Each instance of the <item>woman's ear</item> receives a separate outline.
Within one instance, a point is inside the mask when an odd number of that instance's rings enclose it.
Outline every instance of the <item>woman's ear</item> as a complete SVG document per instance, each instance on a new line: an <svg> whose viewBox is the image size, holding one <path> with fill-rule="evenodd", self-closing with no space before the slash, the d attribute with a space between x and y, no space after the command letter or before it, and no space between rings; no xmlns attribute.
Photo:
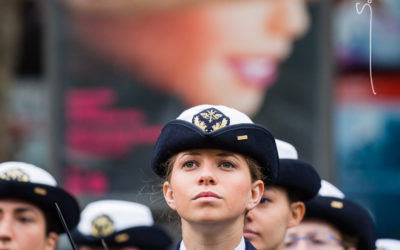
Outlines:
<svg viewBox="0 0 400 250"><path fill-rule="evenodd" d="M176 210L175 202L174 197L174 196L170 183L167 181L165 181L163 185L163 194L166 201L168 205L172 210Z"/></svg>
<svg viewBox="0 0 400 250"><path fill-rule="evenodd" d="M57 246L58 240L58 235L54 232L49 232L47 236L46 235L45 244L45 249L48 250L55 250Z"/></svg>
<svg viewBox="0 0 400 250"><path fill-rule="evenodd" d="M256 181L252 183L251 195L248 203L246 207L247 210L251 210L252 209L258 205L263 195L264 189L264 185L263 181L259 180Z"/></svg>
<svg viewBox="0 0 400 250"><path fill-rule="evenodd" d="M290 216L289 220L288 227L289 228L296 226L301 222L305 214L306 209L304 203L300 201L296 201L298 202L292 202L290 205Z"/></svg>

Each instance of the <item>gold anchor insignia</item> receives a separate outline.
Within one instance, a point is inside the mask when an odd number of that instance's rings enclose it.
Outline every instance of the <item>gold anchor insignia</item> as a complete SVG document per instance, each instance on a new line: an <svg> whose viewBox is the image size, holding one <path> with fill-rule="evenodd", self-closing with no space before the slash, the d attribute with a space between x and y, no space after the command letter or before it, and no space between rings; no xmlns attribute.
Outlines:
<svg viewBox="0 0 400 250"><path fill-rule="evenodd" d="M208 119L209 124L210 123L214 120L217 120L222 117L222 114L217 114L215 110L207 110L206 112L202 113L199 114L205 119Z"/></svg>
<svg viewBox="0 0 400 250"><path fill-rule="evenodd" d="M109 235L113 233L114 231L114 224L112 220L107 216L106 215L102 215L97 217L92 221L92 236L97 237L104 237Z"/></svg>
<svg viewBox="0 0 400 250"><path fill-rule="evenodd" d="M229 119L225 118L224 115L217 110L211 109L202 112L198 115L195 115L193 119L193 123L205 132L212 132L225 127L230 124L229 123Z"/></svg>
<svg viewBox="0 0 400 250"><path fill-rule="evenodd" d="M1 174L0 175L0 179L6 180L9 181L29 182L30 180L29 176L24 172L21 169L15 168Z"/></svg>

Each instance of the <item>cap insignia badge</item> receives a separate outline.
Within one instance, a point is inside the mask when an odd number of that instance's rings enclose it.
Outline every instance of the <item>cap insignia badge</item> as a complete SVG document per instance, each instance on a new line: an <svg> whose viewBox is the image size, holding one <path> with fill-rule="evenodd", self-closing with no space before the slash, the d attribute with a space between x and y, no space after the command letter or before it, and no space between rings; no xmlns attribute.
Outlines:
<svg viewBox="0 0 400 250"><path fill-rule="evenodd" d="M104 237L109 235L113 233L114 231L114 225L113 221L107 216L105 215L101 215L97 217L92 221L92 236L97 237Z"/></svg>
<svg viewBox="0 0 400 250"><path fill-rule="evenodd" d="M192 123L199 127L201 129L205 132L213 132L217 130L227 126L230 122L230 119L221 112L218 110L214 108L210 108L205 110L204 110L193 117Z"/></svg>
<svg viewBox="0 0 400 250"><path fill-rule="evenodd" d="M13 169L12 169L0 174L0 179L10 181L29 182L30 180L29 176L24 172L20 169L17 168Z"/></svg>

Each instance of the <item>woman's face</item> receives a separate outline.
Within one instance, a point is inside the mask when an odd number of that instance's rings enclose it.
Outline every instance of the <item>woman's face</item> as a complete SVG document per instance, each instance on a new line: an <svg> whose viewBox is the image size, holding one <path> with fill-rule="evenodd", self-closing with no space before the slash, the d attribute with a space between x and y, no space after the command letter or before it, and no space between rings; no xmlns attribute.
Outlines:
<svg viewBox="0 0 400 250"><path fill-rule="evenodd" d="M288 229L287 234L285 241L285 249L290 250L319 250L317 249L326 250L343 250L345 249L342 242L342 238L340 232L335 228L329 224L323 221L319 220L313 220L307 219L299 224L298 226ZM292 240L297 237L302 240Z"/></svg>
<svg viewBox="0 0 400 250"><path fill-rule="evenodd" d="M43 212L37 207L29 203L16 200L4 199L0 201L0 249L38 250L54 250L56 247L58 237L53 231L46 235L46 221Z"/></svg>
<svg viewBox="0 0 400 250"><path fill-rule="evenodd" d="M255 207L261 198L263 187L262 181L251 182L250 171L245 159L242 155L222 150L206 149L185 151L177 154L172 171L170 181L165 182L163 188L164 196L169 206L178 212L184 222L192 224L207 224L211 223L240 221L242 229L245 210L249 210Z"/></svg>
<svg viewBox="0 0 400 250"><path fill-rule="evenodd" d="M81 41L106 59L132 73L146 79L148 83L171 94L179 96L186 105L192 106L205 103L226 105L237 109L251 116L258 111L266 91L274 83L279 71L279 64L287 58L291 51L293 41L306 32L309 22L304 0L256 0L252 1L217 1L161 11L119 15L75 15L75 29Z"/></svg>
<svg viewBox="0 0 400 250"><path fill-rule="evenodd" d="M279 249L278 247L282 245L286 232L287 228L297 225L301 220L305 211L303 203L299 202L290 203L285 190L279 187L270 186L266 186L264 192L263 197L258 205L246 215L244 231L244 236L251 241L254 247L260 250L268 250Z"/></svg>

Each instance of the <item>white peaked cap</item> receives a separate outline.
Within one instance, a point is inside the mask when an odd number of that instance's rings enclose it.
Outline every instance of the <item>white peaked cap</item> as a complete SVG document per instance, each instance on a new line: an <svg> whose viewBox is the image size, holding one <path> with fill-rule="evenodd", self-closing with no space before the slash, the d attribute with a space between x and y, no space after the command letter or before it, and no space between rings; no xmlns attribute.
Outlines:
<svg viewBox="0 0 400 250"><path fill-rule="evenodd" d="M278 153L279 159L298 159L298 154L296 148L291 144L287 142L277 139L275 139L276 144Z"/></svg>
<svg viewBox="0 0 400 250"><path fill-rule="evenodd" d="M103 216L107 216L111 220L113 224L114 230L116 232L129 228L143 226L152 226L154 222L151 211L147 206L138 203L126 201L116 200L103 200L99 201L96 201L88 204L81 213L81 219L79 223L77 229L83 234L87 235L91 235L92 231L92 224L98 217Z"/></svg>
<svg viewBox="0 0 400 250"><path fill-rule="evenodd" d="M183 120L192 123L192 120L194 115L199 113L206 109L213 108L217 109L224 114L230 118L230 125L240 124L245 123L253 123L251 119L246 115L238 110L221 105L211 105L205 104L203 105L199 105L186 110L180 114L177 118L179 120Z"/></svg>
<svg viewBox="0 0 400 250"><path fill-rule="evenodd" d="M54 187L57 186L57 183L53 176L43 169L31 164L23 162L10 161L8 162L0 163L0 179L7 180L11 180L15 178L25 178L25 180L20 180L23 182L27 182L37 184L42 184L52 186Z"/></svg>
<svg viewBox="0 0 400 250"><path fill-rule="evenodd" d="M381 238L383 239L377 239L376 242L376 246L378 250L399 250L400 248L400 240L385 238Z"/></svg>
<svg viewBox="0 0 400 250"><path fill-rule="evenodd" d="M346 197L345 196L343 192L339 190L339 189L329 182L325 180L321 180L321 187L318 194L321 196L335 197L338 198L342 199Z"/></svg>

